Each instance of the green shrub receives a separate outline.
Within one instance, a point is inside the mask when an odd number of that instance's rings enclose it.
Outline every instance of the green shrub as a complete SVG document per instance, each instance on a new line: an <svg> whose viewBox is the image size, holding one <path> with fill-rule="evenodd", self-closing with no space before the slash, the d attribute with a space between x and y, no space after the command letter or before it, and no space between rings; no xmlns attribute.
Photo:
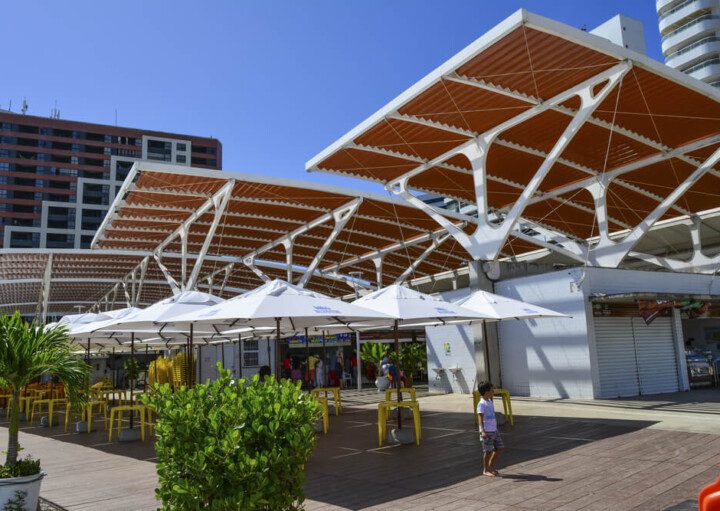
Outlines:
<svg viewBox="0 0 720 511"><path fill-rule="evenodd" d="M169 385L156 385L154 393L143 396L144 403L154 408L158 416L156 448L160 486L155 492L166 510L292 510L299 509L304 499L303 490L305 465L315 445L314 425L319 415L317 403L297 385L285 380L279 383L270 377L261 382L256 376L248 386L243 379L233 383L228 372L218 363L220 378L212 383L199 385L190 389L183 387L173 393Z"/></svg>
<svg viewBox="0 0 720 511"><path fill-rule="evenodd" d="M23 477L33 475L40 473L40 460L33 459L33 458L29 456L23 459L18 459L16 463L8 465L4 465L0 466L0 478L6 478Z"/></svg>

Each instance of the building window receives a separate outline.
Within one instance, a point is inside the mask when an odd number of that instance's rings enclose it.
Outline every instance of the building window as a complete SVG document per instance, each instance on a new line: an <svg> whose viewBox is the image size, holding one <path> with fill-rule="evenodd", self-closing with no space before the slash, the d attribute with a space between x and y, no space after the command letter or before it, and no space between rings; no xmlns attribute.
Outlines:
<svg viewBox="0 0 720 511"><path fill-rule="evenodd" d="M150 160L171 162L172 147L172 143L153 139L149 139L147 144L148 150L147 158Z"/></svg>
<svg viewBox="0 0 720 511"><path fill-rule="evenodd" d="M250 341L243 341L243 367L255 367L259 366L259 340L252 340Z"/></svg>
<svg viewBox="0 0 720 511"><path fill-rule="evenodd" d="M184 143L177 143L176 146L176 150L180 152L186 152L186 144Z"/></svg>
<svg viewBox="0 0 720 511"><path fill-rule="evenodd" d="M184 155L176 155L176 159L177 163L186 163L186 156Z"/></svg>

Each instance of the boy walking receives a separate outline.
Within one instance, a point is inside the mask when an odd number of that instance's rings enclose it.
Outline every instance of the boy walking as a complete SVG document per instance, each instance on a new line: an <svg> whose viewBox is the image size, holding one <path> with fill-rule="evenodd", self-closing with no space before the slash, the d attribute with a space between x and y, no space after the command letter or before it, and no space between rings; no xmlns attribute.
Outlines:
<svg viewBox="0 0 720 511"><path fill-rule="evenodd" d="M484 460L484 468L483 475L494 477L499 475L497 471L493 467L504 448L503 442L497 427L496 416L492 399L494 395L494 386L489 382L482 382L477 386L481 397L477 407L477 412L479 416L479 430L483 444Z"/></svg>

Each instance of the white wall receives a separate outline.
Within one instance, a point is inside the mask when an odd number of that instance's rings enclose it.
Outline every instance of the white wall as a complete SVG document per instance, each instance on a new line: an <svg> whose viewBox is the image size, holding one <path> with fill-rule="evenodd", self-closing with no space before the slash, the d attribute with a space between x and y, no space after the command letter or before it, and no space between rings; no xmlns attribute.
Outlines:
<svg viewBox="0 0 720 511"><path fill-rule="evenodd" d="M208 379L213 380L217 378L218 374L216 365L218 361L222 361L222 344L201 346L199 360L199 381L204 383ZM260 367L264 365L269 365L271 369L275 366L274 352L275 354L274 340L262 339L258 341L258 356L259 362L257 366L247 367L243 364L242 373L242 377L250 379L259 372ZM224 367L231 371L232 377L238 377L239 362L238 343L233 342L224 344ZM268 343L270 347L270 353L268 357Z"/></svg>
<svg viewBox="0 0 720 511"><path fill-rule="evenodd" d="M426 341L428 360L428 383L430 392L448 393L452 392L469 393L474 389L476 376L475 352L473 326L441 326L426 328ZM443 299L449 301L457 300L466 296L470 293L469 287L438 294ZM452 367L461 369L454 374L448 369ZM432 368L442 368L446 370L442 373L438 373ZM444 344L449 342L449 353L447 353Z"/></svg>
<svg viewBox="0 0 720 511"><path fill-rule="evenodd" d="M515 395L549 398L594 398L594 387L587 333L587 302L582 286L578 287L579 275L575 269L501 281L495 284L496 293L568 314L571 318L544 319L501 322L499 326L502 386Z"/></svg>

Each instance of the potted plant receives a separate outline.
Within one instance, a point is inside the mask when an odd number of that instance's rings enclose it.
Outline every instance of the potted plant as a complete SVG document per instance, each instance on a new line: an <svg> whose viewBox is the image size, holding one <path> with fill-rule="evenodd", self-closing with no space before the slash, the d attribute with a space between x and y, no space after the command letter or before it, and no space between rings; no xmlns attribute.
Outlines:
<svg viewBox="0 0 720 511"><path fill-rule="evenodd" d="M408 387L413 387L413 376L415 372L425 369L427 366L427 349L424 342L412 342L403 346L400 355L400 366L404 372L406 385ZM395 363L395 354L393 353L391 359Z"/></svg>
<svg viewBox="0 0 720 511"><path fill-rule="evenodd" d="M123 364L123 370L126 381L128 384L133 383L132 387L137 387L137 381L139 374L140 368L137 360L133 357L126 359Z"/></svg>
<svg viewBox="0 0 720 511"><path fill-rule="evenodd" d="M380 369L383 357L387 356L387 346L381 343L368 342L361 345L361 359L365 361L371 361L375 366L375 373L377 377L375 381L378 390L384 390L389 387L390 382L384 375L380 374Z"/></svg>
<svg viewBox="0 0 720 511"><path fill-rule="evenodd" d="M8 443L5 464L0 467L0 509L21 509L31 511L36 511L41 481L45 474L41 470L40 461L27 457L23 459L17 457L21 449L18 439L20 395L23 388L47 374L57 376L64 385L69 405L78 406L84 402L89 376L89 366L72 353L72 346L65 328L61 326L49 329L26 321L17 312L11 316L0 314L0 384L12 393L9 415Z"/></svg>

